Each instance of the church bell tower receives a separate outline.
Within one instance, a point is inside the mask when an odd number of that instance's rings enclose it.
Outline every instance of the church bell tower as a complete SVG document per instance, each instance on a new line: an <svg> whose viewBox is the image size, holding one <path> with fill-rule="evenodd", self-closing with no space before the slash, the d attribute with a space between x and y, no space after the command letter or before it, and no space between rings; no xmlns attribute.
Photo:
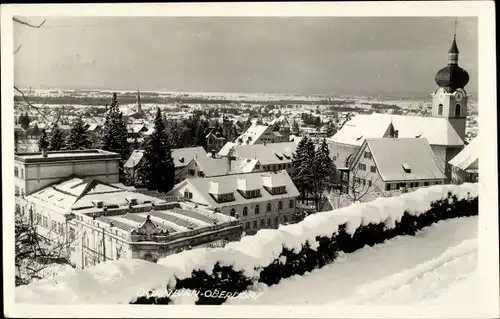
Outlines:
<svg viewBox="0 0 500 319"><path fill-rule="evenodd" d="M470 80L467 71L458 66L458 61L459 51L456 42L456 31L448 55L448 65L437 72L435 78L435 82L439 87L433 96L432 116L447 118L449 122L463 141L465 141L468 95L464 88ZM455 26L456 29L456 21Z"/></svg>

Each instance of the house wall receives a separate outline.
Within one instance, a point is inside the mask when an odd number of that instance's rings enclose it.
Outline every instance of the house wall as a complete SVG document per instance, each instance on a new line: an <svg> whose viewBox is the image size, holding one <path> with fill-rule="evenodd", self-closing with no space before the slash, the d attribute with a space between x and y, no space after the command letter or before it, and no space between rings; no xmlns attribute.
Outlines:
<svg viewBox="0 0 500 319"><path fill-rule="evenodd" d="M245 204L235 204L230 202L219 205L218 210L223 214L231 216L231 210L234 209L235 216L238 215L240 220L243 224L243 228L246 233L254 233L258 230L264 228L276 228L281 223L290 222L296 210L296 197L288 196L285 194L278 198L267 201L263 201L256 197L253 202ZM169 195L183 197L186 190L187 190L193 195L189 200L194 203L205 205L209 205L203 196L192 187L186 184L171 192L169 192ZM243 216L244 207L247 207L248 214L247 216ZM282 201L283 205L283 209L279 211L279 201ZM267 213L267 204L271 203L271 211ZM259 214L255 214L255 207L259 204ZM264 226L261 226L261 220L264 220ZM290 207L290 201L292 201L292 207ZM254 226L254 220L258 224ZM268 226L268 220L269 219L270 223Z"/></svg>
<svg viewBox="0 0 500 319"><path fill-rule="evenodd" d="M22 178L20 173L15 179L15 185L23 189L25 194L30 194L43 188L53 183L68 177L72 175L76 175L84 177L92 177L100 181L107 183L118 183L118 171L119 165L117 160L83 160L79 161L64 162L60 163L56 162L25 163L16 161L15 164L19 172L24 171L24 178Z"/></svg>
<svg viewBox="0 0 500 319"><path fill-rule="evenodd" d="M360 196L367 196L375 192L384 190L384 183L381 177L368 147L364 144L361 149L360 157L353 159L355 162L353 166L353 170L349 172L349 184L354 186L349 188L349 193L356 199ZM354 178L358 178L362 181L355 183ZM369 157L365 157L365 153L369 154ZM373 167L374 172L371 171ZM371 180L371 186L369 185Z"/></svg>
<svg viewBox="0 0 500 319"><path fill-rule="evenodd" d="M346 167L346 161L348 157L353 153L353 157L357 152L359 150L360 146L351 145L343 144L335 142L330 142L329 148L330 150L330 155L336 167L339 168Z"/></svg>
<svg viewBox="0 0 500 319"><path fill-rule="evenodd" d="M453 166L451 166L452 174L451 181L453 184L472 183L476 183L478 180L478 172L468 172L457 167Z"/></svg>

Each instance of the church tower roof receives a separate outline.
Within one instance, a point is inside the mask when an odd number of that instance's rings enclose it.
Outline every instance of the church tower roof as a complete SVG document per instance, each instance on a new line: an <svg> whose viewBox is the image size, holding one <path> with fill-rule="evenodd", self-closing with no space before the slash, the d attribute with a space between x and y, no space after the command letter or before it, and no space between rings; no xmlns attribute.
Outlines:
<svg viewBox="0 0 500 319"><path fill-rule="evenodd" d="M468 84L469 80L469 76L467 71L458 66L458 60L459 52L456 41L456 35L455 33L452 44L448 53L448 65L437 72L435 77L435 81L438 86L445 89L447 92L452 93L460 88L462 89Z"/></svg>

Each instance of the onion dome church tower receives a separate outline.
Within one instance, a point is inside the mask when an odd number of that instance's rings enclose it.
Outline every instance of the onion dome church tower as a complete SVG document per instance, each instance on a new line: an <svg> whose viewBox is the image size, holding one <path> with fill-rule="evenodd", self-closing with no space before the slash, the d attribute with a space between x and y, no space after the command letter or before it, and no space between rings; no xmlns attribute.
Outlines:
<svg viewBox="0 0 500 319"><path fill-rule="evenodd" d="M458 66L458 60L459 52L456 41L456 31L448 55L448 65L437 72L435 77L435 81L439 88L433 95L432 117L438 117L447 118L449 122L463 141L465 141L468 95L464 89L470 80L467 71ZM456 21L455 26L456 29Z"/></svg>

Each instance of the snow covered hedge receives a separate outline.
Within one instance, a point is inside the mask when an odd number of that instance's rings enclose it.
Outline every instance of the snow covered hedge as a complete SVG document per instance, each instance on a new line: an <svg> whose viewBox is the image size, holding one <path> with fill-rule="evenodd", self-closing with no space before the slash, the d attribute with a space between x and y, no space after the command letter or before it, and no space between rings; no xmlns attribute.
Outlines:
<svg viewBox="0 0 500 319"><path fill-rule="evenodd" d="M198 292L198 304L222 304L228 297L211 298L214 291L224 291L234 296L245 291L256 281L269 285L276 284L282 279L307 272L333 262L339 251L350 253L367 245L371 246L400 235L414 235L417 231L438 221L453 218L478 215L478 184L464 184L459 186L441 185L422 189L395 197L377 199L371 202L355 204L338 210L318 213L309 216L300 223L281 227L277 230L261 230L256 235L244 237L241 241L228 244L225 248L212 250L203 249L189 251L165 258L158 263L168 266L176 265L184 270L175 274L175 280L169 280L168 290L190 289ZM168 303L168 296L157 296L153 293L150 297L143 296L131 302L137 304Z"/></svg>
<svg viewBox="0 0 500 319"><path fill-rule="evenodd" d="M83 270L77 270L49 279L16 288L16 301L55 304L67 303L100 304L121 303L144 304L172 304L170 292L188 289L197 292L197 304L222 304L227 298L228 292L233 295L244 294L257 281L268 285L277 284L281 279L304 273L333 262L340 251L349 253L367 245L371 246L400 235L414 235L416 231L441 220L478 215L478 184L463 184L461 185L438 185L390 198L380 198L371 202L355 204L337 210L317 213L309 216L299 223L268 230L261 230L253 236L245 236L238 242L233 242L222 248L199 248L172 255L159 260L156 264L141 260L121 260L103 263ZM214 298L214 291L225 291L225 297Z"/></svg>

